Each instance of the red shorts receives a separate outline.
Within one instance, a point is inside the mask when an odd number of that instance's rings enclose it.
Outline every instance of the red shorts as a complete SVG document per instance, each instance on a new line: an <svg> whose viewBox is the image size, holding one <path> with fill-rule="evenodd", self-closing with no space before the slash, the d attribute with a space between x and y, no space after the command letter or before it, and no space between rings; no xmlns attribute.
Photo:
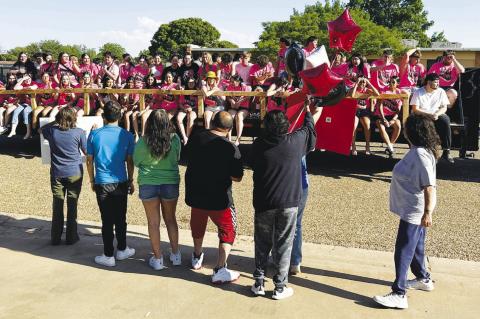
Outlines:
<svg viewBox="0 0 480 319"><path fill-rule="evenodd" d="M233 244L236 234L236 223L237 225L235 207L233 206L222 210L205 210L192 207L190 225L193 238L203 238L205 233L208 220L208 216L218 228L218 235L220 243Z"/></svg>

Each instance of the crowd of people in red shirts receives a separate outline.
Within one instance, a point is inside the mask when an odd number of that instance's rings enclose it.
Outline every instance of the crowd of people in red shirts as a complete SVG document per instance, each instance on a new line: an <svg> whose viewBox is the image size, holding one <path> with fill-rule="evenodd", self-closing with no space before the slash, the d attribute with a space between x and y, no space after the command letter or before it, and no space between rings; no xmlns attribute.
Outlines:
<svg viewBox="0 0 480 319"><path fill-rule="evenodd" d="M137 89L192 90L201 89L205 105L204 126L209 129L211 119L216 112L226 110L234 117L237 135L234 143L238 145L242 136L245 118L258 116L258 101L245 97L228 97L213 95L218 91L265 91L268 97L267 110L285 110L286 96L299 90L298 85L286 71L285 54L290 44L286 38L280 38L277 59L271 62L266 55L259 55L252 64L250 52L239 53L233 56L227 52L221 55L204 52L195 60L189 48L183 55L173 54L165 65L160 54L149 57L143 55L135 60L130 54L124 54L121 62L109 52L103 53L103 61L93 62L88 54L84 53L80 58L63 52L59 54L56 62L49 53L36 55L33 62L25 52L20 53L4 84L0 82L0 88L9 90L71 88ZM453 51L445 51L440 61L432 65L429 70L420 62L421 52L417 49L408 50L401 59L400 65L395 64L393 51L386 49L380 59L370 62L360 53L353 53L348 59L343 52L334 53L330 67L339 76L343 78L352 96L387 94L413 93L421 86L426 74L435 73L439 75L440 85L446 92L452 107L458 95L453 87L464 67L458 62ZM166 109L170 118L176 120L183 143L187 143L197 115L198 96L151 94L146 96L146 108L140 111L140 94L113 94L91 94L90 99L90 115L101 115L106 101L117 101L123 108L123 126L128 130L132 129L136 140L145 133L145 122L154 109ZM55 117L61 107L70 106L77 108L77 116L84 115L83 93L37 94L37 108L32 111L30 97L26 95L0 95L0 133L10 132L8 137L15 136L20 117L27 128L24 138L29 138L38 126L38 117ZM365 154L370 155L371 122L375 123L387 147L385 152L393 157L395 143L400 135L401 124L398 117L403 103L401 99L386 100L358 99L358 108L354 126L362 125L366 142ZM302 49L307 58L318 49L318 39L312 36L308 38ZM357 155L354 134L351 155ZM392 128L389 136L388 127Z"/></svg>

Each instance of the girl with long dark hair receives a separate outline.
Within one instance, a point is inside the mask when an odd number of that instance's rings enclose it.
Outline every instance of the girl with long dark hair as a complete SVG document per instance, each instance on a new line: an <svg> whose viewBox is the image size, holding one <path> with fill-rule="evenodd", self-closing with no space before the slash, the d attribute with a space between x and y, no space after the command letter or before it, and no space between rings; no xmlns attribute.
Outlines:
<svg viewBox="0 0 480 319"><path fill-rule="evenodd" d="M198 96L190 95L183 95L180 97L179 110L176 118L178 127L182 137L183 144L186 145L189 137L193 129L194 122L197 117ZM190 77L187 81L185 90L196 90L196 80L194 77ZM186 129L183 123L185 117L187 118Z"/></svg>
<svg viewBox="0 0 480 319"><path fill-rule="evenodd" d="M57 64L54 75L54 80L58 85L62 84L60 82L61 78L65 75L69 77L71 85L77 85L78 83L77 77L81 72L80 68L77 64L71 63L69 55L65 52L61 52L58 56Z"/></svg>
<svg viewBox="0 0 480 319"><path fill-rule="evenodd" d="M368 66L369 65L365 63L362 55L358 53L354 53L351 57L349 62L346 64L344 64L344 68L346 69L344 73L345 81L346 85L350 88L353 87L359 78L366 78L370 80L370 71ZM338 68L336 72L343 73L343 71Z"/></svg>
<svg viewBox="0 0 480 319"><path fill-rule="evenodd" d="M433 121L425 115L411 114L406 122L404 134L411 146L410 150L406 153L402 160L397 163L393 169L390 190L390 210L401 218L397 234L394 257L396 277L389 294L382 296L374 296L374 301L386 307L403 309L408 308L406 289L414 289L431 291L435 288L425 263L425 240L427 227L432 226L432 215L436 205L436 161L440 144L440 140L436 132ZM407 279L409 268L416 278L412 280Z"/></svg>
<svg viewBox="0 0 480 319"><path fill-rule="evenodd" d="M119 99L120 105L122 106L124 127L129 132L131 127L132 114L138 110L139 106L140 95L137 93L129 93L125 94L120 94ZM131 75L127 80L124 87L126 89L135 89L135 78Z"/></svg>
<svg viewBox="0 0 480 319"><path fill-rule="evenodd" d="M243 132L244 124L244 119L248 117L249 113L249 108L250 100L248 97L240 96L233 96L231 97L227 97L228 111L234 120L236 124L236 139L234 143L238 146ZM244 84L242 78L238 75L233 75L230 80L230 84L226 87L226 91L232 91L251 92L251 87ZM228 134L228 139L231 140L231 130Z"/></svg>
<svg viewBox="0 0 480 319"><path fill-rule="evenodd" d="M76 102L77 95L75 93L61 92L63 93L58 93L58 96L57 103L52 109L49 116L53 119L54 119L61 108L68 106L73 106ZM70 77L66 74L63 74L60 79L60 83L57 89L72 89L73 87L70 81Z"/></svg>
<svg viewBox="0 0 480 319"><path fill-rule="evenodd" d="M14 63L10 72L16 75L18 79L19 78L26 74L30 74L35 81L37 74L37 70L33 61L29 58L27 53L25 52L20 52L18 55L17 61Z"/></svg>
<svg viewBox="0 0 480 319"><path fill-rule="evenodd" d="M13 111L12 120L12 127L8 137L11 137L16 134L16 130L19 120L19 116L22 115L23 117L23 122L26 127L26 133L23 139L27 139L31 137L32 125L31 114L32 110L31 103L31 99L30 95L26 94L22 94L19 96L18 107ZM27 72L23 77L18 80L13 90L34 90L38 88L37 83L33 82L32 75Z"/></svg>
<svg viewBox="0 0 480 319"><path fill-rule="evenodd" d="M387 145L385 152L389 157L393 157L394 151L394 145L400 135L401 129L401 123L399 117L403 102L401 99L384 99L378 101L375 112L376 118L377 116L376 124L379 129L380 134L383 140ZM388 88L382 92L386 94L402 94L406 92L398 88L399 79L396 75L390 79ZM390 137L386 131L386 127L392 127L392 132Z"/></svg>
<svg viewBox="0 0 480 319"><path fill-rule="evenodd" d="M48 93L42 94L37 94L36 98L37 100L37 106L33 112L32 121L32 126L35 130L37 127L39 117L46 117L57 103L56 94ZM57 86L55 82L52 82L50 75L47 73L43 73L41 78L42 80L38 85L38 89L55 89Z"/></svg>
<svg viewBox="0 0 480 319"><path fill-rule="evenodd" d="M9 123L12 114L18 106L18 95L2 95L3 99L2 106L0 110L0 134L4 133L8 130L7 127ZM6 90L13 90L17 83L17 79L15 75L11 73L7 73L7 81L4 88Z"/></svg>
<svg viewBox="0 0 480 319"><path fill-rule="evenodd" d="M163 258L160 243L160 233L159 228L161 219L160 211L166 225L171 247L169 259L174 266L181 265L181 254L178 244L178 227L175 214L179 193L179 186L180 178L178 164L180 156L181 142L172 124L166 111L162 109L152 111L147 121L144 135L136 145L133 157L134 163L139 169L138 177L139 191L139 196L144 206L148 222L148 228L152 249L154 254L149 260L149 265L156 270L164 269Z"/></svg>

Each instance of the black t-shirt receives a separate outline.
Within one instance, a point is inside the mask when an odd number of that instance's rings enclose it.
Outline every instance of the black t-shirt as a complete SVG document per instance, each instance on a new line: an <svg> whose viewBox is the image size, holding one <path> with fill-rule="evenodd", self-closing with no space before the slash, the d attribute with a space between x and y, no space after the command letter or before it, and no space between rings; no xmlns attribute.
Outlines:
<svg viewBox="0 0 480 319"><path fill-rule="evenodd" d="M165 83L165 78L167 73L172 73L174 83L177 83L180 75L180 67L174 68L173 68L171 64L170 66L166 67L163 72L162 75L162 83Z"/></svg>
<svg viewBox="0 0 480 319"><path fill-rule="evenodd" d="M185 175L186 192L185 199L186 204L192 207L209 210L222 210L227 208L233 206L233 201L231 188L232 184L231 177L239 178L243 176L243 165L239 149L225 138L214 134L206 129L191 136L186 146L185 151L187 162L187 169Z"/></svg>
<svg viewBox="0 0 480 319"><path fill-rule="evenodd" d="M198 78L198 74L199 66L195 63L192 62L189 66L185 65L182 65L179 72L182 86L186 87L188 79L193 77L196 81Z"/></svg>
<svg viewBox="0 0 480 319"><path fill-rule="evenodd" d="M313 118L310 112L306 112L305 118L303 127L289 134L278 136L262 136L256 139L252 146L251 159L251 166L253 170L253 179L254 183L253 196L253 205L256 211L260 212L272 209L281 209L294 207L298 207L299 202L302 192L302 183L301 160L309 151L313 149L316 143L316 135Z"/></svg>

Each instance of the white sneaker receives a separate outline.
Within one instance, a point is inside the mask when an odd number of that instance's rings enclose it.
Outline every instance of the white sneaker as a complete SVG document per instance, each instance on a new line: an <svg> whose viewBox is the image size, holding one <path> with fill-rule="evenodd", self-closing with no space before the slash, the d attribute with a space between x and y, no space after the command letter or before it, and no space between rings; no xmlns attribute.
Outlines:
<svg viewBox="0 0 480 319"><path fill-rule="evenodd" d="M212 276L212 282L215 284L220 284L233 282L237 280L240 276L238 272L227 269L229 268L223 267L214 272Z"/></svg>
<svg viewBox="0 0 480 319"><path fill-rule="evenodd" d="M116 255L116 259L119 260L123 260L133 256L135 253L135 249L127 246L125 249L126 250L117 250Z"/></svg>
<svg viewBox="0 0 480 319"><path fill-rule="evenodd" d="M273 291L272 299L279 300L285 299L292 296L294 293L293 288L284 286L283 289L280 290L276 289Z"/></svg>
<svg viewBox="0 0 480 319"><path fill-rule="evenodd" d="M257 287L257 283L254 283L251 288L251 290L255 296L265 296L264 284L260 284L259 283Z"/></svg>
<svg viewBox="0 0 480 319"><path fill-rule="evenodd" d="M165 268L163 264L163 257L158 259L153 256L151 256L148 262L150 267L154 269L155 270L161 270Z"/></svg>
<svg viewBox="0 0 480 319"><path fill-rule="evenodd" d="M7 128L2 126L1 128L0 126L0 134L1 134L5 133L8 129Z"/></svg>
<svg viewBox="0 0 480 319"><path fill-rule="evenodd" d="M170 252L170 254L169 258L172 263L172 265L176 266L180 266L182 264L181 253L179 249L175 255L173 252Z"/></svg>
<svg viewBox="0 0 480 319"><path fill-rule="evenodd" d="M96 256L95 259L95 263L105 266L110 267L112 267L116 265L114 256L108 257L103 254L100 256Z"/></svg>
<svg viewBox="0 0 480 319"><path fill-rule="evenodd" d="M379 304L386 307L391 308L407 309L408 307L408 303L406 295L402 295L392 292L384 296L375 296L374 295L373 300Z"/></svg>
<svg viewBox="0 0 480 319"><path fill-rule="evenodd" d="M201 268L202 268L203 259L204 257L204 253L202 252L199 258L196 258L193 252L192 255L191 262L193 270L197 270Z"/></svg>
<svg viewBox="0 0 480 319"><path fill-rule="evenodd" d="M426 291L430 291L434 290L434 285L432 280L430 279L419 279L418 278L411 280L407 280L406 288L409 289L414 289Z"/></svg>

